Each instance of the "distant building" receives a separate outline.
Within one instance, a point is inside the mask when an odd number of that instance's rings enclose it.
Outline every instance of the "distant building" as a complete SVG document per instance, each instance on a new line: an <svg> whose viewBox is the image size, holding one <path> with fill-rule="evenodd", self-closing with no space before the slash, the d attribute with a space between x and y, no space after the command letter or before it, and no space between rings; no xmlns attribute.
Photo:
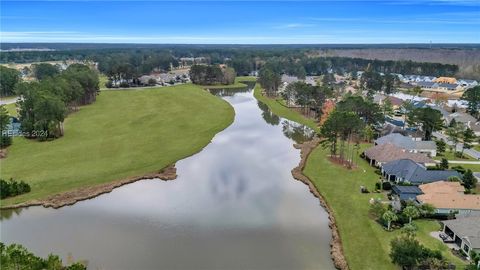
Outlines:
<svg viewBox="0 0 480 270"><path fill-rule="evenodd" d="M458 81L454 78L452 77L439 77L435 79L434 82L441 83L452 84L456 84L457 82Z"/></svg>
<svg viewBox="0 0 480 270"><path fill-rule="evenodd" d="M418 82L417 85L418 86L422 88L423 89L433 89L438 88L438 83L429 81L421 81L423 82Z"/></svg>
<svg viewBox="0 0 480 270"><path fill-rule="evenodd" d="M460 85L456 84L446 83L438 83L437 87L436 88L440 90L444 90L449 91L459 90L463 89Z"/></svg>
<svg viewBox="0 0 480 270"><path fill-rule="evenodd" d="M458 82L457 83L463 87L466 88L474 87L478 85L478 82L476 80L460 79L456 81Z"/></svg>

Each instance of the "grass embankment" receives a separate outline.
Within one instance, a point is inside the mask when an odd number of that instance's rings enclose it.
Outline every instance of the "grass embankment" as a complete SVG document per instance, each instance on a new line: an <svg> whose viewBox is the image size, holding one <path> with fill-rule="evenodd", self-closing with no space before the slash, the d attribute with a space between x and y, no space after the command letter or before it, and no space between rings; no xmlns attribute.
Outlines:
<svg viewBox="0 0 480 270"><path fill-rule="evenodd" d="M262 90L261 85L257 84L254 89L254 97L261 102L266 104L270 109L273 113L280 117L288 119L307 126L319 132L319 128L317 123L314 119L308 118L302 115L302 114L287 107L283 104L281 99L275 99L267 97L262 94Z"/></svg>
<svg viewBox="0 0 480 270"><path fill-rule="evenodd" d="M384 230L382 226L377 223L368 216L370 198L379 198L386 200L386 195L379 193L361 194L360 189L361 184L372 191L379 176L374 173L375 169L365 161L358 158L359 167L354 170L349 170L339 165L333 164L328 158L328 151L319 146L309 156L303 173L310 178L317 189L333 211L341 238L346 259L351 270L376 269L400 269L392 264L388 254L390 250L390 241L400 234L399 230L388 232ZM431 237L429 233L440 229L440 224L433 220L416 220L415 222L418 227L417 238L427 247L441 250L447 259L457 264L459 270L464 268L464 262L453 255L443 243ZM297 112L284 107L278 100L268 98L262 95L260 86L256 86L254 94L258 100L265 103L277 115L318 129L317 124L312 120L306 118ZM362 151L372 145L362 144Z"/></svg>
<svg viewBox="0 0 480 270"><path fill-rule="evenodd" d="M203 88L208 89L237 89L246 88L248 85L243 82L255 82L256 80L256 78L252 76L240 76L235 78L235 82L233 84L227 85L222 84L208 85L202 85Z"/></svg>
<svg viewBox="0 0 480 270"><path fill-rule="evenodd" d="M206 92L200 88L189 84L179 86L145 90L113 91L102 92L94 104L83 107L77 112L69 116L65 122L65 136L56 140L47 142L39 142L22 138L15 138L13 144L8 150L8 156L0 161L2 178L13 178L26 181L32 186L32 192L2 201L2 207L34 199L42 199L48 196L77 188L115 181L121 179L156 172L180 159L187 157L199 151L208 144L214 135L232 123L234 116L234 110L228 103Z"/></svg>
<svg viewBox="0 0 480 270"><path fill-rule="evenodd" d="M385 195L378 193L362 194L359 189L362 184L372 191L375 183L378 179L378 175L374 173L374 168L370 167L366 161L359 160L359 167L354 170L349 170L341 166L333 164L329 161L327 151L321 147L317 147L308 158L304 172L313 182L315 186L333 210L342 241L345 255L351 269L399 269L389 261L390 240L400 234L399 230L388 232L368 216L370 197L385 199ZM418 238L424 245L431 248L440 249L447 259L459 265L463 265L462 261L449 252L448 247L439 241L431 237L428 233L438 230L440 226L437 221L429 220L418 220L414 222L419 226ZM371 145L363 144L363 149Z"/></svg>

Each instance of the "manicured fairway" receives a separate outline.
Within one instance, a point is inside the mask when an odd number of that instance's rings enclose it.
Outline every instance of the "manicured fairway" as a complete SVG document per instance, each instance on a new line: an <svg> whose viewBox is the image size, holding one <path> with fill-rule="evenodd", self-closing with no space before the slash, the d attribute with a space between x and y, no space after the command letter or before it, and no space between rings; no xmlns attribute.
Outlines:
<svg viewBox="0 0 480 270"><path fill-rule="evenodd" d="M26 181L32 185L32 191L27 194L2 201L2 206L45 197L79 187L98 184L158 171L170 164L198 152L209 143L214 135L232 123L234 116L233 108L226 102L208 93L199 87L188 84L179 86L154 89L117 91L103 91L94 104L83 107L77 112L69 116L65 122L65 137L45 143L16 137L13 144L8 150L8 157L0 161L2 178L13 178Z"/></svg>
<svg viewBox="0 0 480 270"><path fill-rule="evenodd" d="M327 151L321 147L317 147L308 158L304 172L311 180L333 210L342 240L345 254L351 270L378 269L399 269L389 261L390 240L401 233L397 230L388 233L381 226L368 217L369 205L370 198L386 198L383 194L376 193L364 194L360 193L360 186L363 185L372 191L378 176L365 160L359 160L359 168L352 170L331 163L327 156ZM429 232L439 230L440 226L437 221L429 220L415 220L419 228L417 236L421 243L430 248L440 249L447 259L457 264L457 269L463 269L463 262L454 256L443 243L431 237ZM369 147L365 143L362 148Z"/></svg>

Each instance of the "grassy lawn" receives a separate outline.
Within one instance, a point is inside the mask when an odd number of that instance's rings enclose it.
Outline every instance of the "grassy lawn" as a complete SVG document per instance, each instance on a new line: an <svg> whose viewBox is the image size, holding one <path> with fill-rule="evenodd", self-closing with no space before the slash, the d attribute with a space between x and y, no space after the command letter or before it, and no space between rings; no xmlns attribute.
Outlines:
<svg viewBox="0 0 480 270"><path fill-rule="evenodd" d="M475 150L480 151L480 144L476 145L474 147Z"/></svg>
<svg viewBox="0 0 480 270"><path fill-rule="evenodd" d="M330 162L327 156L328 151L318 146L312 153L308 159L304 172L313 182L316 187L326 200L333 210L343 243L345 255L351 269L399 269L390 262L389 253L391 239L400 234L399 230L392 232L385 231L381 226L368 217L369 203L370 198L384 198L383 194L376 193L364 194L360 193L360 186L364 185L370 190L374 190L374 185L378 177L364 159L359 161L359 167L352 171ZM431 248L440 249L445 256L454 263L461 265L463 263L451 254L446 246L430 236L429 232L438 230L439 226L436 221L424 220L415 221L419 227L418 238L423 244ZM362 148L369 147L365 143Z"/></svg>
<svg viewBox="0 0 480 270"><path fill-rule="evenodd" d="M268 106L272 112L278 116L288 119L307 126L319 132L319 127L315 120L307 118L298 112L294 111L283 105L282 100L280 100L269 98L263 95L261 87L258 83L254 90L254 94L255 98Z"/></svg>
<svg viewBox="0 0 480 270"><path fill-rule="evenodd" d="M456 166L460 166L466 169L469 169L473 171L474 172L480 172L480 164L450 164L449 163L450 167Z"/></svg>
<svg viewBox="0 0 480 270"><path fill-rule="evenodd" d="M144 90L112 91L102 92L94 104L83 107L77 112L69 116L65 122L65 136L54 141L44 142L15 138L13 144L8 150L8 156L0 161L2 178L13 178L26 181L32 185L32 191L24 195L2 200L2 206L26 201L32 199L41 199L50 195L78 188L158 171L170 164L198 152L209 143L214 135L232 123L234 116L234 110L228 103L208 93L199 87L188 84L178 86Z"/></svg>
<svg viewBox="0 0 480 270"><path fill-rule="evenodd" d="M255 82L256 80L256 78L252 76L238 76L240 77L236 77L235 80L234 84L226 85L221 84L211 85L204 85L201 87L208 89L225 89L244 88L248 85L242 82Z"/></svg>
<svg viewBox="0 0 480 270"><path fill-rule="evenodd" d="M254 82L258 79L254 76L237 76L236 79L236 81L243 82Z"/></svg>
<svg viewBox="0 0 480 270"><path fill-rule="evenodd" d="M473 161L477 160L473 158L466 154L463 155L463 158L456 157L454 154L455 153L448 150L446 152L440 155L439 153L436 157L433 158L436 160L442 160L440 159L445 158L448 160L468 161Z"/></svg>
<svg viewBox="0 0 480 270"><path fill-rule="evenodd" d="M100 89L104 89L106 88L106 84L108 81L108 77L104 74L99 74L99 87Z"/></svg>
<svg viewBox="0 0 480 270"><path fill-rule="evenodd" d="M16 103L12 103L10 104L6 104L5 106L7 110L9 115L12 116L17 116Z"/></svg>

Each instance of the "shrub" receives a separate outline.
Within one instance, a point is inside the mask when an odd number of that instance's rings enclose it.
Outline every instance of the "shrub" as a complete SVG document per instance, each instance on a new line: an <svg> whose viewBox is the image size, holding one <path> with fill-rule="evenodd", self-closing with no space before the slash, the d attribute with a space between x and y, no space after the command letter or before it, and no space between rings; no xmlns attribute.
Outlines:
<svg viewBox="0 0 480 270"><path fill-rule="evenodd" d="M466 169L461 166L453 166L452 169L455 170L460 173L463 174L466 172Z"/></svg>
<svg viewBox="0 0 480 270"><path fill-rule="evenodd" d="M12 179L8 181L4 180L5 179L0 179L0 198L2 199L19 195L30 192L31 190L30 185L22 181L19 182Z"/></svg>
<svg viewBox="0 0 480 270"><path fill-rule="evenodd" d="M129 88L130 86L128 82L121 82L119 86L122 88Z"/></svg>
<svg viewBox="0 0 480 270"><path fill-rule="evenodd" d="M391 190L392 186L393 185L389 182L384 182L383 185L383 190Z"/></svg>
<svg viewBox="0 0 480 270"><path fill-rule="evenodd" d="M113 82L112 80L108 80L105 84L105 87L108 88L113 88L114 87Z"/></svg>
<svg viewBox="0 0 480 270"><path fill-rule="evenodd" d="M10 146L12 143L12 138L10 136L2 135L0 137L0 148L4 148Z"/></svg>

